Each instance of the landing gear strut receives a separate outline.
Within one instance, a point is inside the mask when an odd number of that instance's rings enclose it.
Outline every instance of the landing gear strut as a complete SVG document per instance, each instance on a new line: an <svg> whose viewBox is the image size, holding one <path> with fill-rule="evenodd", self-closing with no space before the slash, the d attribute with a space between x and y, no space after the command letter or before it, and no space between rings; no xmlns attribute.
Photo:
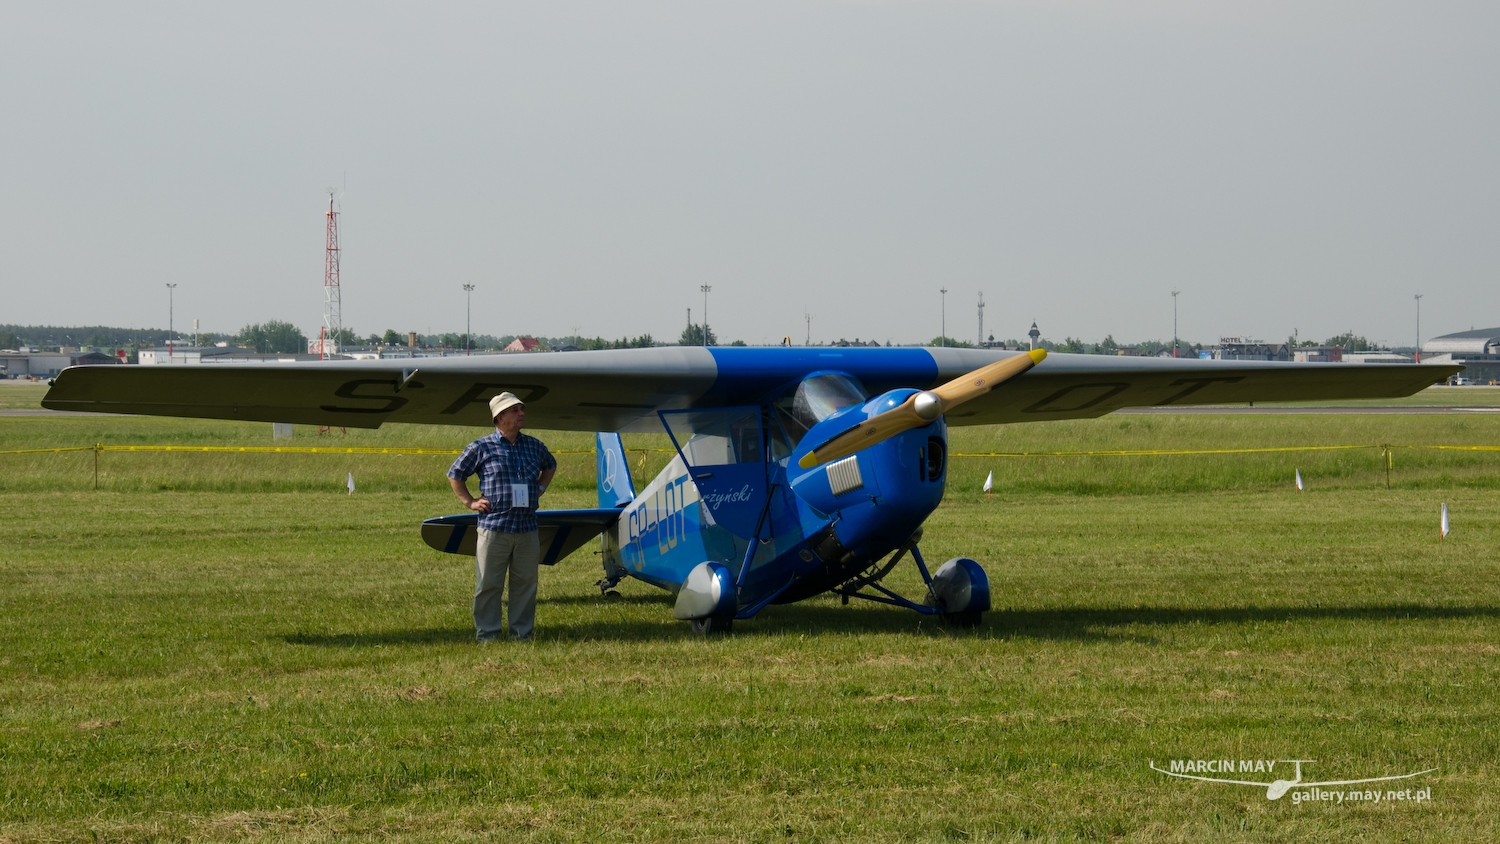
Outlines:
<svg viewBox="0 0 1500 844"><path fill-rule="evenodd" d="M866 573L851 579L834 590L846 605L850 597L904 607L926 615L938 615L944 623L957 628L971 628L979 625L984 612L990 609L989 581L984 569L976 561L966 558L952 558L930 575L916 543L920 533L899 550L884 564L876 564ZM929 588L922 604L910 600L884 587L880 582L908 551Z"/></svg>

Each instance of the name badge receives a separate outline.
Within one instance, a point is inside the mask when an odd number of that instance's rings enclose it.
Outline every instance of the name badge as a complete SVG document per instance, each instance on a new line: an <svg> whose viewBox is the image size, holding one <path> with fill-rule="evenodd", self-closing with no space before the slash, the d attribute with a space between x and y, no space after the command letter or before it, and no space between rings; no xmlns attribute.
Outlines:
<svg viewBox="0 0 1500 844"><path fill-rule="evenodd" d="M517 508L525 508L529 507L529 485L524 483L519 484L511 484L512 507Z"/></svg>

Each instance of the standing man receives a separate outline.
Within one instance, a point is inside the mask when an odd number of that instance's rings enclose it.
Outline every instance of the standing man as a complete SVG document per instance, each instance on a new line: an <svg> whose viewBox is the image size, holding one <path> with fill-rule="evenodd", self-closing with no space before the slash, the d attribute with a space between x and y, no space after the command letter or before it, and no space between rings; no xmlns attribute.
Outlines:
<svg viewBox="0 0 1500 844"><path fill-rule="evenodd" d="M479 513L476 564L476 587L473 610L478 642L497 641L503 632L502 608L507 572L509 576L509 635L512 640L529 641L534 627L540 553L536 512L537 499L546 491L556 471L556 460L540 440L521 433L525 420L525 405L511 392L504 392L491 399L489 404L496 431L468 445L447 473L452 489L465 506ZM466 485L469 477L478 473L481 497L475 498Z"/></svg>

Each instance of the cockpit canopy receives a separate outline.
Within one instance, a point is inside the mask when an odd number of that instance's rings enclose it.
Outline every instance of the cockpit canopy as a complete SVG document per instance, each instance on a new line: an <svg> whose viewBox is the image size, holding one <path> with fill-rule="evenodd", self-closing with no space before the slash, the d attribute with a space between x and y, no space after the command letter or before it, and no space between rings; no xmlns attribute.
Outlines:
<svg viewBox="0 0 1500 844"><path fill-rule="evenodd" d="M771 400L773 422L771 439L773 460L790 454L810 428L842 409L865 402L868 397L860 381L844 373L821 373L807 377Z"/></svg>

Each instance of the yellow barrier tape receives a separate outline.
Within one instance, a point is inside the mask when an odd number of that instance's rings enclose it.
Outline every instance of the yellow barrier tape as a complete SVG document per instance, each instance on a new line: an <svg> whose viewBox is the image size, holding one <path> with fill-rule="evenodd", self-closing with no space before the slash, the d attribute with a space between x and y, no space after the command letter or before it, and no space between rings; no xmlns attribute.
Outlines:
<svg viewBox="0 0 1500 844"><path fill-rule="evenodd" d="M101 445L93 449L103 452L185 452L208 453L292 453L315 454L431 454L458 455L462 450L446 449L350 447L340 448L317 447L243 446L216 446L124 445Z"/></svg>
<svg viewBox="0 0 1500 844"><path fill-rule="evenodd" d="M1024 457L1047 456L1065 457L1082 456L1132 456L1177 455L1238 454L1370 449L1384 448L1378 445L1339 445L1337 446L1303 446L1225 449L1177 449L1137 450L1069 451L1043 452L1001 452L973 453L951 452L950 457Z"/></svg>
<svg viewBox="0 0 1500 844"><path fill-rule="evenodd" d="M1025 457L1048 456L1066 457L1083 456L1132 456L1177 455L1240 454L1376 449L1386 452L1396 449L1458 450L1479 451L1500 451L1500 446L1490 445L1467 446L1449 445L1338 445L1334 446L1306 446L1218 449L1068 451L1046 452L995 452L977 453L951 452L951 457Z"/></svg>
<svg viewBox="0 0 1500 844"><path fill-rule="evenodd" d="M114 445L97 444L93 446L10 450L0 451L0 455L11 454L82 452L172 452L205 453L372 454L459 455L463 449L451 449L348 447L238 446ZM595 449L573 449L569 450L552 450L552 454L596 454ZM675 453L675 449L624 449L628 452L642 452Z"/></svg>

